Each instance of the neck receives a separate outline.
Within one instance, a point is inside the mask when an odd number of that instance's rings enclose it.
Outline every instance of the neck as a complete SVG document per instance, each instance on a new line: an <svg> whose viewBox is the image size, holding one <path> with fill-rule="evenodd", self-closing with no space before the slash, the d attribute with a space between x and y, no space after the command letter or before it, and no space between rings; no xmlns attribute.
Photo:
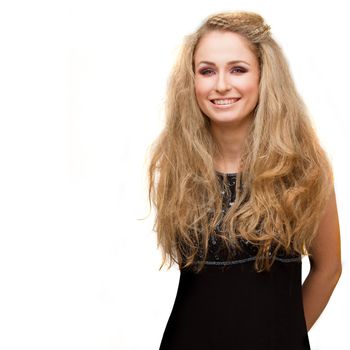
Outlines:
<svg viewBox="0 0 350 350"><path fill-rule="evenodd" d="M213 158L215 170L225 173L236 173L241 171L240 166L241 155L244 143L246 139L248 133L249 125L251 125L247 122L228 125L223 123L215 123L211 122L211 131L212 135L216 142L218 146L218 154Z"/></svg>

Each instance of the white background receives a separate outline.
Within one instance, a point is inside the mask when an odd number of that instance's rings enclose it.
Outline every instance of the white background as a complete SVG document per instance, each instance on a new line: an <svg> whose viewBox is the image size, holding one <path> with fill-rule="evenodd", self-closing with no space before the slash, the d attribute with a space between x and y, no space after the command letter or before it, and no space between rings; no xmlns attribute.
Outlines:
<svg viewBox="0 0 350 350"><path fill-rule="evenodd" d="M348 156L349 144L349 78L348 13L345 2L295 1L126 1L56 1L2 1L0 7L0 255L0 348L5 350L16 349L157 350L176 295L179 273L176 268L158 270L161 260L153 230L154 211L149 212L146 182L146 151L163 127L163 105L167 78L183 36L195 30L203 19L213 12L228 10L249 10L259 12L271 27L272 34L282 47L290 65L295 82L313 117L321 140L333 163L342 242L343 273L326 309L308 334L313 350L349 349L349 238L349 180ZM303 280L310 266L304 257L303 264Z"/></svg>

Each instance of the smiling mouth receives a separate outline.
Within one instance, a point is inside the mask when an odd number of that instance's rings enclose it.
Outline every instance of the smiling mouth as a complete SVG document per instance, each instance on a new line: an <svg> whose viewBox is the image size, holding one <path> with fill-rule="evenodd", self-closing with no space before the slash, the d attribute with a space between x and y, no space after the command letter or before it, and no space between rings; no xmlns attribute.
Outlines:
<svg viewBox="0 0 350 350"><path fill-rule="evenodd" d="M225 101L225 103L215 103L214 100L210 100L211 103L216 107L228 107L233 105L239 101L241 99L239 98L237 99L230 99L229 101Z"/></svg>

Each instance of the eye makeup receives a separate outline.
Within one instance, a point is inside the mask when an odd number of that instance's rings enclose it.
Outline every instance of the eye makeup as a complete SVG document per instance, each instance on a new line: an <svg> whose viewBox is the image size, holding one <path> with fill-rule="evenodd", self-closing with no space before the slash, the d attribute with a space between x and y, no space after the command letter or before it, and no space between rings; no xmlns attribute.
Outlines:
<svg viewBox="0 0 350 350"><path fill-rule="evenodd" d="M241 67L234 67L234 68L230 70L232 71L236 70L238 74L239 73L244 73L248 71L245 68ZM202 75L208 75L207 72L213 71L213 70L209 68L205 68L203 69L202 69L198 72Z"/></svg>

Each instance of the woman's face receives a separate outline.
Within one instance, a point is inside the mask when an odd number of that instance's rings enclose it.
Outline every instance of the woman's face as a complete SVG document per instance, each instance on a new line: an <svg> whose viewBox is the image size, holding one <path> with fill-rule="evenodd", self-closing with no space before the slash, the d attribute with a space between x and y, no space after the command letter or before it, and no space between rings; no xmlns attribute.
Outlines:
<svg viewBox="0 0 350 350"><path fill-rule="evenodd" d="M259 76L260 76L258 60L248 46L245 38L236 33L230 32L211 31L202 37L197 47L194 58L195 68L195 91L198 104L203 113L213 122L232 122L236 121L241 122L250 116L258 101L259 85ZM238 97L238 101L226 100L218 102L223 104L217 105L213 103L213 99L230 99ZM230 61L238 61L233 63Z"/></svg>

